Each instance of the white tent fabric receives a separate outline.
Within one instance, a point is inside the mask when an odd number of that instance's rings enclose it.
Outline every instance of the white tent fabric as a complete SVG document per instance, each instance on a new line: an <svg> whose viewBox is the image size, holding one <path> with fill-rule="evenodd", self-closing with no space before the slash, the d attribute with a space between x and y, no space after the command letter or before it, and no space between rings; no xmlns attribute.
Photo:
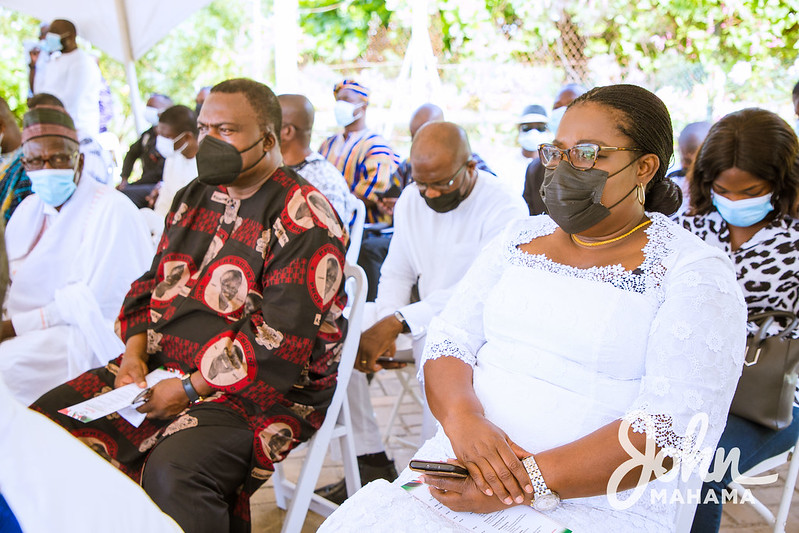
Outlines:
<svg viewBox="0 0 799 533"><path fill-rule="evenodd" d="M125 64L131 92L132 105L136 119L137 130L142 131L141 111L136 78L133 62L141 57L173 28L196 11L208 4L212 0L0 0L0 6L16 10L48 22L58 18L68 19L76 25L78 35Z"/></svg>
<svg viewBox="0 0 799 533"><path fill-rule="evenodd" d="M196 11L208 4L211 0L0 0L0 6L7 7L30 15L47 22L57 18L67 19L75 24L79 35L119 61L135 60L141 57L173 28ZM127 26L127 32L122 31L123 26ZM126 33L130 36L126 38L121 33Z"/></svg>

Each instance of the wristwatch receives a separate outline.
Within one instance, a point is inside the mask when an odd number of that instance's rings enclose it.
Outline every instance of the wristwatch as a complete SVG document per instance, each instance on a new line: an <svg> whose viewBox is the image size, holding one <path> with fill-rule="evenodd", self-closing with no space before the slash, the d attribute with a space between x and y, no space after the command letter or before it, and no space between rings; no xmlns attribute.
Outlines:
<svg viewBox="0 0 799 533"><path fill-rule="evenodd" d="M394 313L394 317L401 323L402 327L402 333L409 333L411 332L410 328L401 312L399 311L395 311Z"/></svg>
<svg viewBox="0 0 799 533"><path fill-rule="evenodd" d="M559 495L548 488L533 455L521 460L530 478L533 488L533 498L531 502L531 507L542 512L547 512L552 510L559 506L561 500Z"/></svg>
<svg viewBox="0 0 799 533"><path fill-rule="evenodd" d="M192 404L199 400L200 396L194 387L191 381L191 374L185 374L181 379L184 390L189 400L189 403Z"/></svg>

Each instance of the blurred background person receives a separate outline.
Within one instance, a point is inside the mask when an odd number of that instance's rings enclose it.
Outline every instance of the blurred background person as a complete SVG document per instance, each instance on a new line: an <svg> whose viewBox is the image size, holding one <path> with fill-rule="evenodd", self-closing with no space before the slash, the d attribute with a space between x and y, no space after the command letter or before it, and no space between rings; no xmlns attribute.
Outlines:
<svg viewBox="0 0 799 533"><path fill-rule="evenodd" d="M123 161L120 173L121 181L117 188L121 191L138 207L153 207L148 203L148 198L157 184L161 181L164 168L165 158L156 148L157 133L156 129L160 113L174 104L168 96L154 93L147 100L145 111L145 118L152 126L142 134L136 142L132 144ZM131 181L130 178L137 160L141 160L141 175L137 180Z"/></svg>

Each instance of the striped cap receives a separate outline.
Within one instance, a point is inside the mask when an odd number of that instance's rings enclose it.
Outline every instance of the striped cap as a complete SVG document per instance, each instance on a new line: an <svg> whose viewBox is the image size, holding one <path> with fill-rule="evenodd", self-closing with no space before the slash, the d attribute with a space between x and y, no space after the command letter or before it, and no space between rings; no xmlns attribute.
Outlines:
<svg viewBox="0 0 799 533"><path fill-rule="evenodd" d="M27 112L23 117L22 143L39 137L50 136L56 136L69 139L77 143L78 137L73 121L69 115L63 108L55 106L47 106L41 105Z"/></svg>
<svg viewBox="0 0 799 533"><path fill-rule="evenodd" d="M334 90L334 97L337 96L338 92L343 89L349 89L359 95L363 101L368 103L370 90L364 86L356 81L352 79L345 79L335 85Z"/></svg>

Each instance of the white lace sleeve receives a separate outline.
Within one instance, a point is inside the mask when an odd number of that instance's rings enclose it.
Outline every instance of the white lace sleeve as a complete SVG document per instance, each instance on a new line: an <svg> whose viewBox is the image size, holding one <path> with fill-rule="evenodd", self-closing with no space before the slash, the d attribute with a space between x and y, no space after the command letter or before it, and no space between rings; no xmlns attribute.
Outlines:
<svg viewBox="0 0 799 533"><path fill-rule="evenodd" d="M742 367L746 330L746 307L731 262L720 254L708 257L706 252L700 259L676 261L663 281L663 301L651 325L646 356L645 371L639 395L624 417L635 432L647 432L669 456L682 458L699 448L714 450L725 426L728 411ZM703 414L708 416L707 432L701 443L696 437L700 432L687 433L692 417Z"/></svg>
<svg viewBox="0 0 799 533"><path fill-rule="evenodd" d="M483 330L483 312L485 299L500 277L507 263L504 254L504 245L507 241L508 235L504 232L492 240L482 251L455 289L453 294L443 311L431 321L418 374L419 381L424 383L424 365L427 361L446 356L458 358L471 366L475 365L477 352L485 342Z"/></svg>

